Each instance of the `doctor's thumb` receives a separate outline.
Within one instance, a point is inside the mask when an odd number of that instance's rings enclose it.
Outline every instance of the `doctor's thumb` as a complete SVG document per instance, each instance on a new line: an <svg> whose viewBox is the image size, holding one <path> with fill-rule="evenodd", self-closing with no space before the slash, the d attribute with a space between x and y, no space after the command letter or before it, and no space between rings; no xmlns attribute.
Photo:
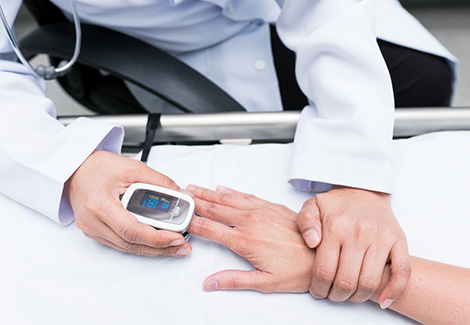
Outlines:
<svg viewBox="0 0 470 325"><path fill-rule="evenodd" d="M322 228L320 212L317 203L316 196L304 202L303 206L298 214L296 221L298 227L302 235L304 240L308 247L313 248L317 247L320 243L322 238Z"/></svg>

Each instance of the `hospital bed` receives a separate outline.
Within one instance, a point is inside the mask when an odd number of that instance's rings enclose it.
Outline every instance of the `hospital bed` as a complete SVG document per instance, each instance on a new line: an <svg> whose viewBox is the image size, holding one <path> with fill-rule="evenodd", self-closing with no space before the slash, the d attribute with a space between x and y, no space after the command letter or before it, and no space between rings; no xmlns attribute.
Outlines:
<svg viewBox="0 0 470 325"><path fill-rule="evenodd" d="M214 272L228 268L252 269L248 262L222 246L194 236L190 240L194 250L190 256L180 259L134 256L111 249L85 237L75 225L61 226L4 196L0 196L0 324L308 324L410 324L414 322L390 310L382 310L373 302L356 305L349 302L339 303L314 299L308 294L265 294L251 291L235 292L203 292L202 287L203 280ZM396 191L392 198L393 209L407 236L411 254L451 264L470 267L468 256L470 222L468 192L470 181L470 131L456 131L469 128L469 108L444 110L397 110L395 135L399 137L446 129L455 131L436 132L394 140L394 150ZM297 211L310 194L296 191L286 182L292 145L289 141L292 137L298 112L262 114L202 115L163 115L155 141L165 144L153 147L148 160L148 165L170 176L182 187L192 183L211 188L221 184L285 205ZM142 130L146 122L145 116L136 116L94 117L123 125L128 133L125 141L136 148L143 139ZM171 144L189 140L212 141L217 137L239 139L243 135L235 131L237 124L244 124L250 139L261 143L245 146L226 144L188 146ZM269 143L282 137L286 143ZM65 124L70 118L62 118Z"/></svg>
<svg viewBox="0 0 470 325"><path fill-rule="evenodd" d="M202 289L203 280L214 272L228 268L252 269L247 261L218 244L193 236L190 240L194 250L190 256L181 259L141 257L119 252L86 238L75 225L61 226L0 194L0 324L309 324L410 324L414 322L390 310L382 310L372 302L356 305L349 302L339 303L314 299L308 294L265 294L251 291L206 293ZM213 113L221 107L227 107L216 101L202 107L198 114L162 114L148 161L149 166L171 177L182 187L192 183L214 189L219 184L254 194L264 199L283 204L296 211L312 194L296 191L286 182L293 137L300 112L254 113L241 112ZM396 191L392 199L393 209L407 236L411 254L451 264L470 267L467 250L470 245L468 212L470 205L467 195L470 178L470 131L470 114L470 108L449 109L422 108L418 109L396 109L394 150ZM147 114L120 115L96 115L90 118L124 126L125 132L124 154L137 157L144 140ZM64 117L59 120L68 125L74 117ZM183 98L182 105L191 106L191 99ZM48 37L37 42L43 45ZM49 39L61 39L59 34ZM31 54L37 49L33 43ZM70 54L55 53L60 57Z"/></svg>
<svg viewBox="0 0 470 325"><path fill-rule="evenodd" d="M162 114L159 127L155 135L154 144L161 144L168 143L177 144L225 143L238 144L244 144L274 142L281 143L293 142L296 126L300 116L300 111L284 111L282 112L229 112L186 114ZM431 132L447 130L470 130L470 107L446 108L428 107L424 108L399 108L395 109L394 138L404 138ZM114 115L98 115L90 118L115 125L121 125L125 128L124 152L135 152L139 150L145 139L145 128L148 116L144 114ZM75 116L59 117L60 121L66 125L72 122L76 117Z"/></svg>

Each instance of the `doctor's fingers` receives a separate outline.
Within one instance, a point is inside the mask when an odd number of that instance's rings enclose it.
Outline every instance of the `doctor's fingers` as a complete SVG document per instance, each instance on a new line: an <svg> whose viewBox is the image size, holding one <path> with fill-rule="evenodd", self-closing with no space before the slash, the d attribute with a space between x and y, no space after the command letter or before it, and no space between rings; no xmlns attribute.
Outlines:
<svg viewBox="0 0 470 325"><path fill-rule="evenodd" d="M86 236L100 243L122 252L138 255L141 255L155 257L184 257L188 255L191 251L191 246L187 243L183 245L179 246L170 247L164 248L157 248L144 245L137 244L126 242L116 235L108 234L108 236L113 238L107 238L84 232L85 236Z"/></svg>
<svg viewBox="0 0 470 325"><path fill-rule="evenodd" d="M341 251L339 259L339 263L335 279L328 296L329 299L334 302L341 302L346 300L352 296L356 291L358 287L358 283L365 254L366 254L366 247L359 247L353 244L347 243L341 247ZM381 279L381 272L378 278Z"/></svg>
<svg viewBox="0 0 470 325"><path fill-rule="evenodd" d="M322 238L322 230L321 217L319 209L317 205L317 200L315 196L305 202L302 207L297 217L296 222L299 229L308 247L313 248L317 247L320 243Z"/></svg>
<svg viewBox="0 0 470 325"><path fill-rule="evenodd" d="M145 183L149 184L156 185L178 191L181 189L172 179L165 175L149 167L145 163L138 161L132 161L135 165L124 173L125 178L130 184L137 183Z"/></svg>
<svg viewBox="0 0 470 325"><path fill-rule="evenodd" d="M169 231L158 230L148 225L141 223L116 200L116 201L106 205L106 209L101 216L98 216L98 220L100 220L109 227L112 232L118 236L125 242L133 244L139 244L156 248L165 248L171 246L176 246L181 245L185 242L183 237L181 234ZM87 232L98 234L92 231Z"/></svg>
<svg viewBox="0 0 470 325"><path fill-rule="evenodd" d="M391 277L389 282L383 290L379 297L379 302L382 308L388 308L405 290L411 274L411 263L405 238L401 240L396 242L390 252L390 257L391 263L390 267L391 271Z"/></svg>
<svg viewBox="0 0 470 325"><path fill-rule="evenodd" d="M317 249L312 271L312 279L310 287L310 293L316 298L322 299L327 297L329 293L336 276L341 248L340 242L330 235L326 234L323 239L321 244Z"/></svg>
<svg viewBox="0 0 470 325"><path fill-rule="evenodd" d="M369 299L379 290L383 274L390 250L390 247L380 247L377 245L371 245L368 249L364 257L356 291L349 299L352 302L357 303L361 303Z"/></svg>

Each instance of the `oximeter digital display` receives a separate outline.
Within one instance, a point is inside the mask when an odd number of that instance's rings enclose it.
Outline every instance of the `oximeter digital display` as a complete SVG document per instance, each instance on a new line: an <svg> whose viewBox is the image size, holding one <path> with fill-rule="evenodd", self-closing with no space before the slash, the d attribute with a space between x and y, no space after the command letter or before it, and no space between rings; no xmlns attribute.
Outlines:
<svg viewBox="0 0 470 325"><path fill-rule="evenodd" d="M128 187L128 188L121 198L122 205L137 218L141 222L154 227L158 229L174 231L184 234L188 228L194 212L194 201L190 196L180 192L158 186L141 183L135 183Z"/></svg>

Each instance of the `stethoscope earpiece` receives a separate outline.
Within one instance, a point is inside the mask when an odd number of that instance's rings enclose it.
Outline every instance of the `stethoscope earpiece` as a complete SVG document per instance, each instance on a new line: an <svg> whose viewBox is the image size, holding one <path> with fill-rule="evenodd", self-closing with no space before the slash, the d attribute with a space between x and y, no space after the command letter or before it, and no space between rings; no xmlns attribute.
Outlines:
<svg viewBox="0 0 470 325"><path fill-rule="evenodd" d="M63 60L58 64L57 70L54 66L50 65L44 65L40 64L35 68L35 72L42 78L49 80L57 78L62 76L69 72L72 67L72 65L68 68L60 72L58 70L69 64L69 61Z"/></svg>
<svg viewBox="0 0 470 325"><path fill-rule="evenodd" d="M50 65L48 66L44 65L40 64L42 65L38 65L35 69L36 73L42 78L47 79L52 79L51 77L56 74L55 67Z"/></svg>

